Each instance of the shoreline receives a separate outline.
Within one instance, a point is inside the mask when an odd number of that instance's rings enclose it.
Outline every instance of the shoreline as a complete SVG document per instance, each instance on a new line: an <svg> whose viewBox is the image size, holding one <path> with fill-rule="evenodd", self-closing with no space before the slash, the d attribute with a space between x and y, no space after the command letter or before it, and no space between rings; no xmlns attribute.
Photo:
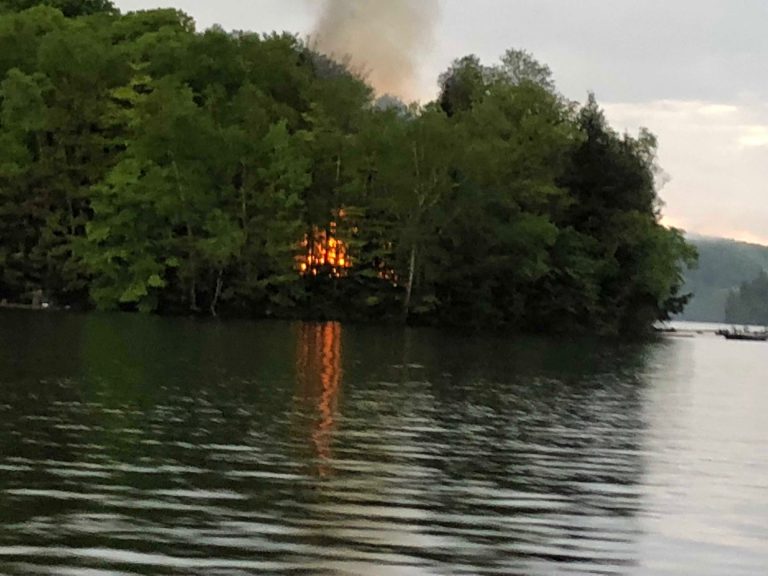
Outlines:
<svg viewBox="0 0 768 576"><path fill-rule="evenodd" d="M15 310L38 311L51 311L66 310L63 308L58 308L48 305L42 305L24 304L18 303L0 302L0 309Z"/></svg>

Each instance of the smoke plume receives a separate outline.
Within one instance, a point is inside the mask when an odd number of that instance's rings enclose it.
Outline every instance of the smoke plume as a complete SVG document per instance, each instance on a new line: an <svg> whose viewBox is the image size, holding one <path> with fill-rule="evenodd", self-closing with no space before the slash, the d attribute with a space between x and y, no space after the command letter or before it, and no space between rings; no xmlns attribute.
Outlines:
<svg viewBox="0 0 768 576"><path fill-rule="evenodd" d="M320 51L339 59L349 58L355 68L362 70L379 95L390 94L408 100L418 98L417 68L419 60L432 45L434 29L439 13L438 0L324 0L323 8L314 33L315 46Z"/></svg>

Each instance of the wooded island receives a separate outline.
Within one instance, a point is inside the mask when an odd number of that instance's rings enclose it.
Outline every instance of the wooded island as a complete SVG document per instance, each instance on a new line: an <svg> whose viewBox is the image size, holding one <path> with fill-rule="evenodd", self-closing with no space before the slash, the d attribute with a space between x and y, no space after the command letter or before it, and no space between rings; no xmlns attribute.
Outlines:
<svg viewBox="0 0 768 576"><path fill-rule="evenodd" d="M656 139L649 133L619 134L609 126L594 97L579 106L557 92L549 69L525 52L510 50L497 65L487 66L472 55L458 60L440 77L440 97L424 106L406 106L391 97L378 98L352 65L321 54L292 34L229 33L215 27L199 34L191 17L171 9L121 14L106 0L0 1L0 299L21 303L42 292L57 305L156 312L315 319L404 320L415 323L552 332L637 333L683 308L682 271L696 256L679 231L662 226L656 186Z"/></svg>

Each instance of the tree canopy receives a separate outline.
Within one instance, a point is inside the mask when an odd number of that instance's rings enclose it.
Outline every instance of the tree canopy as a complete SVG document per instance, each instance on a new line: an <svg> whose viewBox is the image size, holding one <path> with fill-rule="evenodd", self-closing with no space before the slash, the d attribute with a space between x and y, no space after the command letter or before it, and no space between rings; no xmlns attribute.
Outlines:
<svg viewBox="0 0 768 576"><path fill-rule="evenodd" d="M115 13L116 9L113 3L109 0L0 0L0 12L20 12L36 6L44 5L58 9L65 17L73 17L89 15L100 13Z"/></svg>
<svg viewBox="0 0 768 576"><path fill-rule="evenodd" d="M619 134L610 127L593 96L582 107L558 94L550 70L525 51L511 50L490 67L472 55L457 60L440 78L441 93L434 103L408 106L388 98L376 100L374 90L345 65L320 54L291 34L229 33L215 27L200 34L189 16L169 9L121 14L107 0L0 1L0 300L21 301L40 291L60 305L173 313L197 313L314 318L404 319L413 322L542 331L638 331L680 310L687 300L680 293L683 270L695 257L679 231L662 226L656 186L656 141L650 133Z"/></svg>

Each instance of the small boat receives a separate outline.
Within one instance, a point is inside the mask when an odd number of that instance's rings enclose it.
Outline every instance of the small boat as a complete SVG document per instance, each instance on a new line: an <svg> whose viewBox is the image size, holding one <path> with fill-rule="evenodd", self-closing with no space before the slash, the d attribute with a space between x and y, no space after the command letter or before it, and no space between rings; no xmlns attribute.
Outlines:
<svg viewBox="0 0 768 576"><path fill-rule="evenodd" d="M751 341L764 342L768 341L768 331L758 332L751 332L747 330L742 331L735 329L731 330L719 330L717 334L724 337L728 340L743 341Z"/></svg>
<svg viewBox="0 0 768 576"><path fill-rule="evenodd" d="M760 334L756 333L750 334L735 334L726 334L725 338L729 340L750 341L755 341L764 342L768 341L768 334Z"/></svg>

